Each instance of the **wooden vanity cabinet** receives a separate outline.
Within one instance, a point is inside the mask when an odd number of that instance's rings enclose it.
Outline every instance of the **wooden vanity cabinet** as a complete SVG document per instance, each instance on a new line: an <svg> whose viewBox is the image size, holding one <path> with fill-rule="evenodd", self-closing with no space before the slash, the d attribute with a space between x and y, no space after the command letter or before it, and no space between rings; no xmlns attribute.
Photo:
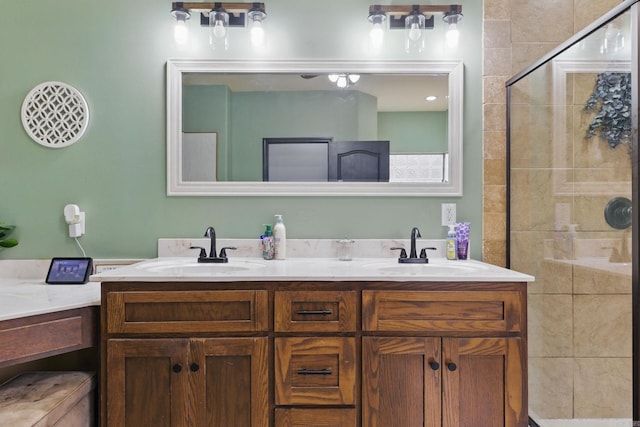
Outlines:
<svg viewBox="0 0 640 427"><path fill-rule="evenodd" d="M526 324L524 290L509 290L480 290L463 292L443 290L423 291L363 291L363 330L371 335L362 338L362 426L387 426L391 425L437 427L487 426L498 427L527 426L526 385Z"/></svg>
<svg viewBox="0 0 640 427"><path fill-rule="evenodd" d="M167 290L153 289L153 284L130 286L118 284L103 284L103 349L103 369L102 425L122 427L161 426L189 426L268 427L270 423L269 382L268 293L264 290Z"/></svg>
<svg viewBox="0 0 640 427"><path fill-rule="evenodd" d="M103 283L102 368L102 426L321 427L468 427L483 426L526 427L526 283L333 282L119 283Z"/></svg>
<svg viewBox="0 0 640 427"><path fill-rule="evenodd" d="M301 291L285 290L276 290L274 301L275 356L274 361L275 383L275 427L300 427L304 426L357 427L358 423L357 409L359 401L357 384L359 377L356 333L359 303L358 292L354 290L305 290Z"/></svg>

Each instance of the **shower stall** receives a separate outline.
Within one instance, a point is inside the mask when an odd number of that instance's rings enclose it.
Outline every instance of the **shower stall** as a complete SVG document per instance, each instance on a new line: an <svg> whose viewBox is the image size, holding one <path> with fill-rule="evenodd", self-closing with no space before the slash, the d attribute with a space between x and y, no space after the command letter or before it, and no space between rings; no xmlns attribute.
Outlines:
<svg viewBox="0 0 640 427"><path fill-rule="evenodd" d="M638 115L640 78L638 74L640 0L627 0L507 82L507 101L508 265L513 269L534 275L537 279L528 289L528 328L529 410L531 426L593 427L640 426L640 339L638 205Z"/></svg>

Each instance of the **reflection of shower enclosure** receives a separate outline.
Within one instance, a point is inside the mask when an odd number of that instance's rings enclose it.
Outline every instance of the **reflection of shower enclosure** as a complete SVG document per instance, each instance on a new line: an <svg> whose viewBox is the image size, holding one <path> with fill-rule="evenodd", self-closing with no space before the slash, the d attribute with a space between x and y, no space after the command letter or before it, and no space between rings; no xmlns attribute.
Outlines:
<svg viewBox="0 0 640 427"><path fill-rule="evenodd" d="M640 373L640 365L633 358L634 337L639 333L637 300L639 284L638 259L631 254L638 253L638 165L637 134L628 130L637 128L638 88L637 40L638 0L628 0L538 62L507 82L508 103L509 191L509 264L511 268L534 275L537 281L529 287L528 304L529 405L531 418L540 426L589 426L589 419L607 419L610 426L631 426L631 419L638 420L639 409L634 370Z"/></svg>

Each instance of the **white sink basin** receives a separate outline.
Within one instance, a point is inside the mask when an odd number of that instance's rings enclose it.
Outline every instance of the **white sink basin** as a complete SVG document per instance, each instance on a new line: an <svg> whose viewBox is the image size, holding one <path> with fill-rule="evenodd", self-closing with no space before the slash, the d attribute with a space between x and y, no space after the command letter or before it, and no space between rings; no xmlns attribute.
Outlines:
<svg viewBox="0 0 640 427"><path fill-rule="evenodd" d="M377 274L390 276L395 275L435 276L447 276L468 275L485 271L489 268L484 264L472 261L451 261L439 259L431 259L429 263L425 264L398 263L397 260L391 261L386 260L378 263L369 263L362 265L365 269L373 271Z"/></svg>
<svg viewBox="0 0 640 427"><path fill-rule="evenodd" d="M236 260L230 259L228 263L199 263L194 259L180 259L172 258L170 259L163 259L143 262L135 266L139 269L153 273L157 273L169 276L210 276L228 274L238 272L248 272L260 268L264 268L265 264L263 262L251 260Z"/></svg>

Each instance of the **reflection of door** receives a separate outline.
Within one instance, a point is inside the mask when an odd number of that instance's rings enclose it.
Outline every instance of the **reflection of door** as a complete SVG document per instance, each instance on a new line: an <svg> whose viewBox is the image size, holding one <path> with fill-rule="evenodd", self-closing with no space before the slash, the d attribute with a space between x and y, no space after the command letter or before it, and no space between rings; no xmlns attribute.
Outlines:
<svg viewBox="0 0 640 427"><path fill-rule="evenodd" d="M263 138L263 181L290 181L294 182L327 181L327 146L332 138Z"/></svg>
<svg viewBox="0 0 640 427"><path fill-rule="evenodd" d="M329 181L385 182L389 182L389 141L337 141L329 144Z"/></svg>

